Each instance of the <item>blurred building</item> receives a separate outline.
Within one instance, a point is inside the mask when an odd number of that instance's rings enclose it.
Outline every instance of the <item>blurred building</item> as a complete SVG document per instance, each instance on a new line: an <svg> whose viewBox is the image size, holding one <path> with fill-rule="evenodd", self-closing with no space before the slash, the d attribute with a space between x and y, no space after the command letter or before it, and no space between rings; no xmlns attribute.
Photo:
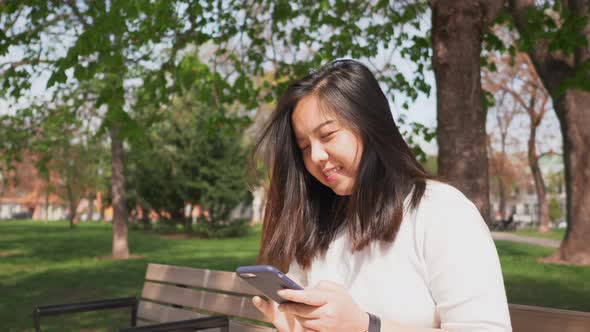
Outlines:
<svg viewBox="0 0 590 332"><path fill-rule="evenodd" d="M69 210L65 201L57 194L57 190L61 187L59 179L51 177L49 183L41 177L34 164L30 155L25 155L20 163L16 163L14 169L9 170L5 168L0 169L0 219L44 219L49 220L62 219L66 219Z"/></svg>
<svg viewBox="0 0 590 332"><path fill-rule="evenodd" d="M490 200L494 217L497 222L512 216L514 221L523 226L535 226L539 224L538 215L538 210L539 206L533 178L526 160L526 156L518 155L512 155L511 157L513 164L518 170L512 180L505 184L506 188L505 203L505 210L500 212L500 202L499 193L494 183L490 184ZM539 161L539 164L547 190L547 201L556 200L558 203L564 217L565 215L566 200L565 189L565 181L552 179L555 178L563 178L563 161L560 156L555 155L542 157ZM550 220L556 224L563 220Z"/></svg>

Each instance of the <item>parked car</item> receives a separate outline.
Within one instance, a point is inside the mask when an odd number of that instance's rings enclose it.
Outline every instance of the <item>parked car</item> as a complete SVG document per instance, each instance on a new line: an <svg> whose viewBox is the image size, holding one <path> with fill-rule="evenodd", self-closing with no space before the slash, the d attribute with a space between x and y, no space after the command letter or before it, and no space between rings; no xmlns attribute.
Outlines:
<svg viewBox="0 0 590 332"><path fill-rule="evenodd" d="M12 214L11 219L31 219L32 217L32 213L27 211L20 211L22 212L17 212Z"/></svg>
<svg viewBox="0 0 590 332"><path fill-rule="evenodd" d="M555 227L559 229L565 229L567 226L567 222L563 219L558 219L554 221Z"/></svg>

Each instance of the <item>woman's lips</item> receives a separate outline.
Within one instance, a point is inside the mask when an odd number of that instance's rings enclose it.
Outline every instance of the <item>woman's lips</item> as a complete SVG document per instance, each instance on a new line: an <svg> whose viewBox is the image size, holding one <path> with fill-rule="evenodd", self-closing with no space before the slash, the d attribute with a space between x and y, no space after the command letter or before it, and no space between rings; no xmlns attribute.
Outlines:
<svg viewBox="0 0 590 332"><path fill-rule="evenodd" d="M332 182L336 180L336 178L340 175L339 173L342 169L342 167L336 167L331 169L326 172L324 172L325 177L328 182Z"/></svg>

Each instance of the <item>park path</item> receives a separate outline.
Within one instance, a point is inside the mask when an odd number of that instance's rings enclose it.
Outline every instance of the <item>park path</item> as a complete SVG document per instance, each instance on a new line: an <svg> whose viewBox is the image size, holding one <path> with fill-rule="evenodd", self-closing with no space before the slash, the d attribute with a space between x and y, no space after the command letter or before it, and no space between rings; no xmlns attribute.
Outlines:
<svg viewBox="0 0 590 332"><path fill-rule="evenodd" d="M501 240L521 243L537 245L549 247L558 248L561 241L552 239L541 238L533 237L518 235L506 232L491 232L492 236L494 240Z"/></svg>

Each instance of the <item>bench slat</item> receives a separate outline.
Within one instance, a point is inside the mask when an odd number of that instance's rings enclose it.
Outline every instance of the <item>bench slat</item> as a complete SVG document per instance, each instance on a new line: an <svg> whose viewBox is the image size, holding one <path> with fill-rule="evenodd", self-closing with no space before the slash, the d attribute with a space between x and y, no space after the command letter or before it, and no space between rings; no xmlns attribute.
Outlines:
<svg viewBox="0 0 590 332"><path fill-rule="evenodd" d="M143 288L142 297L149 300L166 303L179 305L205 311L218 313L223 315L234 316L255 320L268 322L265 316L257 309L253 305L250 297L208 292L206 291L180 287L146 281Z"/></svg>
<svg viewBox="0 0 590 332"><path fill-rule="evenodd" d="M260 326L246 323L234 320L230 320L230 332L276 332L277 330L273 328Z"/></svg>
<svg viewBox="0 0 590 332"><path fill-rule="evenodd" d="M198 312L177 308L156 303L147 301L140 301L137 314L138 318L155 322L163 323L198 318L207 316Z"/></svg>
<svg viewBox="0 0 590 332"><path fill-rule="evenodd" d="M148 280L208 289L252 295L258 295L262 293L239 278L236 273L232 272L211 270L149 263L146 274L146 280Z"/></svg>
<svg viewBox="0 0 590 332"><path fill-rule="evenodd" d="M198 312L164 305L147 301L140 301L138 309L138 318L148 322L156 322L163 323L204 317L208 316ZM230 332L267 332L276 331L274 328L267 327L246 323L234 320L230 320Z"/></svg>
<svg viewBox="0 0 590 332"><path fill-rule="evenodd" d="M137 322L137 326L144 326L149 325L156 324L156 322L154 322L147 320L140 319L138 318Z"/></svg>
<svg viewBox="0 0 590 332"><path fill-rule="evenodd" d="M558 331L563 332L585 332L590 331L590 313L549 308L512 304L509 307L513 330L516 332L525 332L529 331L542 332Z"/></svg>

